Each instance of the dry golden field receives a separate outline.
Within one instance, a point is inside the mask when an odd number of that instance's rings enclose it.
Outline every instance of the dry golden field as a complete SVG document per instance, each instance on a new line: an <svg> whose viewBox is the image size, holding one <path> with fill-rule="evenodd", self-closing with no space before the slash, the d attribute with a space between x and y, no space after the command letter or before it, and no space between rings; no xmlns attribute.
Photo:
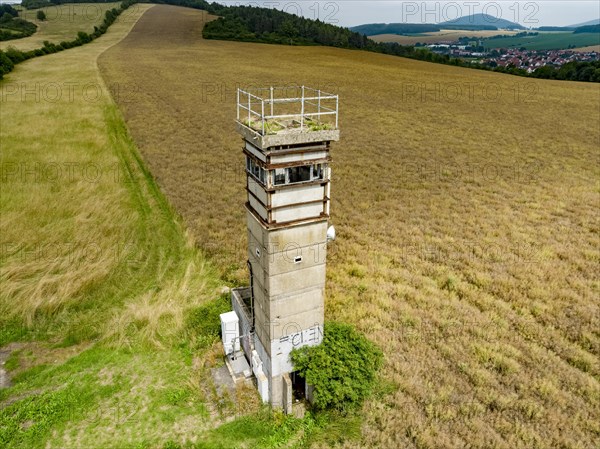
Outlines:
<svg viewBox="0 0 600 449"><path fill-rule="evenodd" d="M600 52L600 45L594 45L592 46L582 47L574 49L575 51L584 52L590 52L594 51L596 52Z"/></svg>
<svg viewBox="0 0 600 449"><path fill-rule="evenodd" d="M502 30L483 30L479 31L457 30L441 30L437 32L422 33L422 35L416 36L408 36L392 34L384 34L369 36L372 39L379 42L397 42L402 45L413 45L419 42L427 44L443 42L453 42L464 36L475 38L482 37L490 37L500 35L513 35L517 33L517 31Z"/></svg>
<svg viewBox="0 0 600 449"><path fill-rule="evenodd" d="M246 282L244 165L240 139L234 129L235 87L304 84L340 93L342 139L333 149L332 220L339 234L329 254L326 318L353 322L384 350L386 362L381 376L384 393L365 404L362 441L346 443L345 447L402 448L599 448L600 424L599 196L600 92L598 85L529 79L434 64L365 52L317 47L294 47L202 40L203 12L157 5L144 15L127 38L100 56L100 68L152 173L201 246L231 281Z"/></svg>

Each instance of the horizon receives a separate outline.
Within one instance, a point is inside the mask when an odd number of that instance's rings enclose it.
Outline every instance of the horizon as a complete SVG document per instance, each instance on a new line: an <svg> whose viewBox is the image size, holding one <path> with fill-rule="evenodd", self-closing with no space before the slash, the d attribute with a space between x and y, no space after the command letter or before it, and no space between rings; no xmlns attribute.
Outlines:
<svg viewBox="0 0 600 449"><path fill-rule="evenodd" d="M543 26L570 26L600 18L600 2L593 0L578 0L570 2L555 0L549 0L536 2L503 0L497 1L419 1L379 0L368 1L360 0L326 1L310 0L280 1L275 0L245 1L219 0L215 2L230 6L239 5L251 5L277 9L301 16L349 28L365 24L380 23L394 23L437 24L476 14L486 14L498 19L502 19L517 23L527 28L537 28ZM20 0L0 0L0 4L21 4ZM490 25L495 24L491 20Z"/></svg>
<svg viewBox="0 0 600 449"><path fill-rule="evenodd" d="M313 19L318 19L336 25L348 27L374 23L426 23L435 24L475 14L485 13L493 17L518 23L528 28L536 28L542 26L569 26L600 18L600 2L580 0L571 2L555 1L550 0L538 2L523 1L519 2L513 1L414 1L380 0L366 1L360 0L326 1L305 0L293 1L227 1L217 2L228 5L253 5L274 8Z"/></svg>

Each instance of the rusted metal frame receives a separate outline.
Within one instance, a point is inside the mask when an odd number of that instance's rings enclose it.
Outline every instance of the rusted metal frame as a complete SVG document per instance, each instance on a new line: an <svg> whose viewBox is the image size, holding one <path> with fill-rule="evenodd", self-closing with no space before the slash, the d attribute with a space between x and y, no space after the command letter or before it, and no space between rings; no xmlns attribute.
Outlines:
<svg viewBox="0 0 600 449"><path fill-rule="evenodd" d="M307 186L313 186L318 185L325 186L331 181L323 179L316 179L318 180L309 181L298 183L292 184L278 185L274 185L264 190L268 192L272 192L300 186L304 187Z"/></svg>
<svg viewBox="0 0 600 449"><path fill-rule="evenodd" d="M277 164L272 164L268 162L265 162L259 159L245 148L243 148L243 153L261 166L266 170L271 170L299 166L330 163L331 161L331 157L327 156L324 158L307 160L303 161L297 161L285 163Z"/></svg>
<svg viewBox="0 0 600 449"><path fill-rule="evenodd" d="M325 213L322 214L318 217L313 217L302 219L285 222L278 223L274 221L270 222L272 223L265 222L265 220L257 214L255 210L250 206L249 202L246 202L245 205L246 209L267 229L277 229L285 227L298 225L307 224L315 222L325 221L329 219L329 215Z"/></svg>
<svg viewBox="0 0 600 449"><path fill-rule="evenodd" d="M302 182L290 184L278 185L273 184L269 187L268 182L266 185L252 173L245 169L246 173L250 174L254 180L262 186L266 192L272 192L282 190L289 188L293 188L299 186L313 186L318 185L325 186L329 184L330 180L325 178ZM256 158L251 154L243 152L250 157L256 162L263 164L263 162ZM267 178L271 175L267 172ZM271 170L266 170L269 172Z"/></svg>
<svg viewBox="0 0 600 449"><path fill-rule="evenodd" d="M276 150L264 152L263 153L268 156L277 156L307 152L329 151L330 147L326 145L319 145L321 146L299 147L291 148L283 150Z"/></svg>
<svg viewBox="0 0 600 449"><path fill-rule="evenodd" d="M302 143L294 144L283 145L268 147L265 149L261 149L249 142L253 147L262 152L266 154L274 153L272 154L282 154L286 151L299 150L305 148L309 150L319 148L325 149L326 148L330 148L330 141L323 141L319 142L314 142L311 144Z"/></svg>
<svg viewBox="0 0 600 449"><path fill-rule="evenodd" d="M271 206L270 201L270 195L268 195L268 205L266 205L246 186L247 193L251 196L263 206L268 212L281 209L292 207L301 206L312 204L321 203L326 204L330 199L326 195L321 199L314 200L297 203L288 204L281 206Z"/></svg>
<svg viewBox="0 0 600 449"><path fill-rule="evenodd" d="M321 180L320 178L316 180L303 182L299 183L283 185L274 185L271 187L265 187L264 190L269 193L270 193L282 190L286 190L286 189L300 186L305 187L315 186L317 185L326 186L330 181L325 179Z"/></svg>
<svg viewBox="0 0 600 449"><path fill-rule="evenodd" d="M267 163L268 170L287 168L310 165L331 163L331 156L327 156L324 158L290 162L275 164Z"/></svg>
<svg viewBox="0 0 600 449"><path fill-rule="evenodd" d="M254 87L246 92L243 88L238 88L238 90L244 93L250 93L250 91L266 91L273 90L271 91L279 90L300 89L301 86L274 86L270 87L263 87L265 88L258 87ZM323 96L328 96L335 97L336 95L331 93L325 92L315 88L305 86L305 90L308 90L314 92L319 92Z"/></svg>

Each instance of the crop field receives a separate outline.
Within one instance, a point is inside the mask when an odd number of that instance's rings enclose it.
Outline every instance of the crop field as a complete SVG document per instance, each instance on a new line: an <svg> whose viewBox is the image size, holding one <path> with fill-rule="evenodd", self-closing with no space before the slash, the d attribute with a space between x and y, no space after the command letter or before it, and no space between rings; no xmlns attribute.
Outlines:
<svg viewBox="0 0 600 449"><path fill-rule="evenodd" d="M346 440L343 447L404 448L597 448L600 444L600 323L598 265L600 261L598 208L600 92L593 84L527 79L357 51L318 47L297 47L201 40L201 26L208 17L200 11L157 5L147 12L127 37L102 55L98 65L150 170L200 246L230 283L246 283L245 180L241 141L234 129L236 86L305 85L340 93L342 140L333 146L332 221L339 235L328 256L326 319L353 323L383 350L385 357L380 393L364 405L361 440Z"/></svg>
<svg viewBox="0 0 600 449"><path fill-rule="evenodd" d="M33 50L42 47L45 40L57 44L63 41L70 41L77 37L79 31L90 33L94 30L94 26L100 25L107 10L117 7L120 3L82 3L57 5L31 10L22 9L19 13L20 17L37 25L39 29L32 35L25 38L0 42L0 49L4 50L11 46L23 51ZM135 6L124 12L125 17L134 18L137 6ZM36 15L39 10L44 11L47 17L45 21L37 20Z"/></svg>
<svg viewBox="0 0 600 449"><path fill-rule="evenodd" d="M518 31L498 30L483 30L479 31L461 30L441 30L437 32L422 33L411 35L407 35L385 34L369 36L372 39L379 42L397 42L402 45L413 45L420 42L426 44L445 42L453 42L462 37L485 38L500 35L512 35L518 33Z"/></svg>
<svg viewBox="0 0 600 449"><path fill-rule="evenodd" d="M600 52L600 44L596 45L595 45L584 47L582 47L574 49L575 51L584 52Z"/></svg>
<svg viewBox="0 0 600 449"><path fill-rule="evenodd" d="M583 47L600 45L600 33L581 33L575 34L571 32L547 32L545 33L540 33L536 36L492 38L485 41L483 45L487 48L519 48L523 47L529 50L543 50L564 49L578 47Z"/></svg>

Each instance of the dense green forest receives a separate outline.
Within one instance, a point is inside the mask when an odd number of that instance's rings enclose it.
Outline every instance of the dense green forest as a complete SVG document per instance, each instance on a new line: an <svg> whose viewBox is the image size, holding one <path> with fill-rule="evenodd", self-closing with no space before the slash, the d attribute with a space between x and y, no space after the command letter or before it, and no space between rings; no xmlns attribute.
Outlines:
<svg viewBox="0 0 600 449"><path fill-rule="evenodd" d="M0 41L16 39L32 35L38 27L34 24L18 17L18 11L8 4L0 4Z"/></svg>
<svg viewBox="0 0 600 449"><path fill-rule="evenodd" d="M600 24L596 24L598 25L591 25L579 27L575 29L574 33L600 33Z"/></svg>
<svg viewBox="0 0 600 449"><path fill-rule="evenodd" d="M423 24L401 23L376 23L372 24L365 24L349 28L353 31L369 36L383 34L409 34L431 32L436 32L441 30L440 26L433 24Z"/></svg>
<svg viewBox="0 0 600 449"><path fill-rule="evenodd" d="M543 26L541 27L535 28L536 31L546 32L561 31L565 31L565 32L569 31L573 31L576 29L572 27L547 26Z"/></svg>

